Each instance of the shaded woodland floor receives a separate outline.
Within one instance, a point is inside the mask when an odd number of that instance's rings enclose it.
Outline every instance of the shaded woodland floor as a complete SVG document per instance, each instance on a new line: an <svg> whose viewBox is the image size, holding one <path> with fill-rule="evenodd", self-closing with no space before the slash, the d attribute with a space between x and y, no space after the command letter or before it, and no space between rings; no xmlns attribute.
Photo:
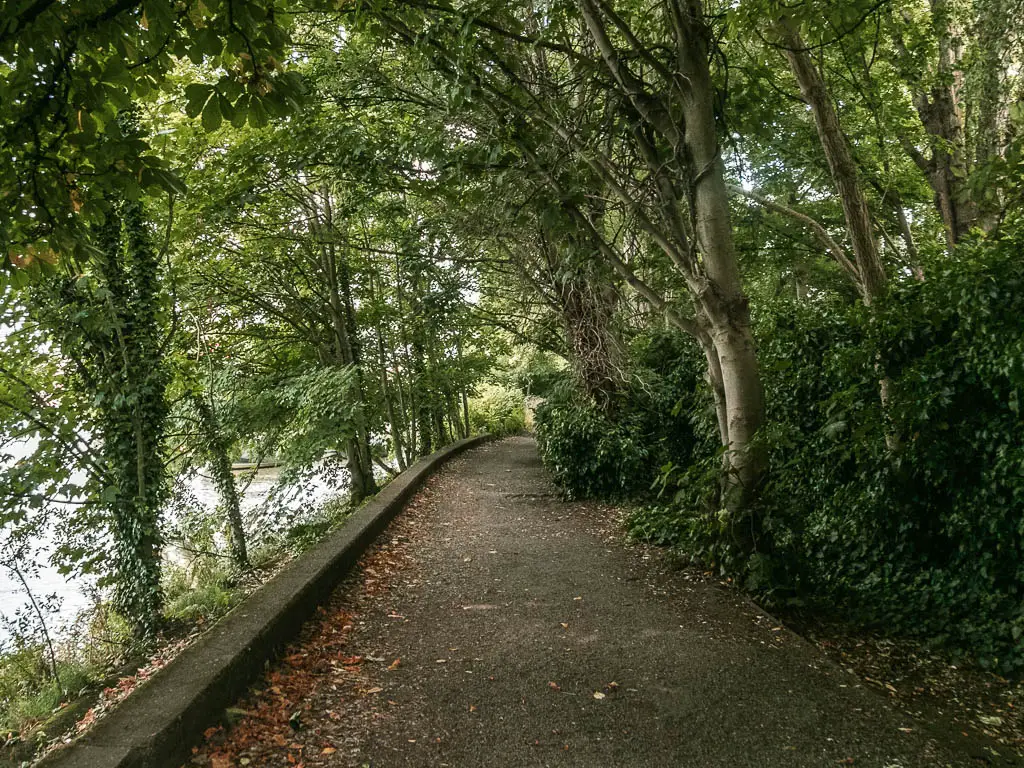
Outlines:
<svg viewBox="0 0 1024 768"><path fill-rule="evenodd" d="M856 766L902 768L1019 764L981 751L954 729L919 720L893 707L886 698L737 594L687 571L667 568L663 558L641 547L622 547L613 510L598 505L561 502L544 472L531 438L515 438L481 447L450 463L417 497L252 693L229 712L230 727L210 728L191 762L209 766L595 766Z"/></svg>

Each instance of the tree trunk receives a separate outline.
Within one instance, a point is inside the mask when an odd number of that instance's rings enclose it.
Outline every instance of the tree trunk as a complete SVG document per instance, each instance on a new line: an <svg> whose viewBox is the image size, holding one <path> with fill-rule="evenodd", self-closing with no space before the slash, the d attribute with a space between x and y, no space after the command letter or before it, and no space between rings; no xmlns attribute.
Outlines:
<svg viewBox="0 0 1024 768"><path fill-rule="evenodd" d="M753 438L764 422L764 398L750 322L748 301L743 291L735 250L727 190L714 117L714 92L708 67L706 42L708 33L699 2L692 0L677 20L678 67L688 84L682 103L686 129L685 144L691 164L694 231L706 277L705 284L695 298L704 312L719 363L726 424L728 464L723 506L731 512L734 522L749 509L749 504L758 490L765 467L764 453ZM743 540L749 544L757 540L756 522L751 532L743 531Z"/></svg>
<svg viewBox="0 0 1024 768"><path fill-rule="evenodd" d="M243 519L241 513L240 500L231 466L228 441L224 437L219 421L211 405L202 395L197 393L192 395L191 399L198 415L204 454L210 468L220 501L220 508L224 513L229 533L229 544L234 562L239 569L246 570L250 567Z"/></svg>
<svg viewBox="0 0 1024 768"><path fill-rule="evenodd" d="M398 422L391 385L389 380L385 350L382 334L378 328L377 336L378 340L379 363L381 372L381 390L390 431L394 454L400 470L404 470L407 466L402 436L402 431Z"/></svg>
<svg viewBox="0 0 1024 768"><path fill-rule="evenodd" d="M433 394L428 386L428 374L425 368L423 347L418 343L413 343L413 356L416 375L413 384L416 390L416 412L417 430L419 434L419 456L425 456L433 452L434 444L431 420L432 420L432 411L428 398Z"/></svg>
<svg viewBox="0 0 1024 768"><path fill-rule="evenodd" d="M715 95L708 64L708 31L700 0L666 0L663 7L675 40L675 72L662 72L669 83L662 92L653 92L623 62L604 28L604 13L613 19L635 50L643 47L627 30L626 22L605 5L601 11L594 0L578 0L582 15L611 77L638 128L633 131L635 143L655 183L660 224L656 222L611 174L608 164L591 160L591 166L613 185L613 191L635 214L643 229L671 260L685 280L695 307L697 323L677 322L700 340L709 364L709 378L715 391L720 433L725 450L722 502L736 526L750 531L742 546L755 547L758 525L752 519L749 530L740 525L759 486L765 465L764 457L753 438L764 420L764 402L747 302L740 280L715 120ZM667 305L636 278L626 280L657 306L665 310ZM600 251L621 274L623 264L605 243ZM689 202L689 214L680 206L683 198Z"/></svg>
<svg viewBox="0 0 1024 768"><path fill-rule="evenodd" d="M445 416L447 397L446 393L437 390L432 398L431 403L431 416L433 421L434 433L436 439L434 449L437 449L450 442L450 437L445 428Z"/></svg>
<svg viewBox="0 0 1024 768"><path fill-rule="evenodd" d="M899 28L895 26L894 43L898 53L897 65L911 92L914 107L930 140L929 157L923 156L908 140L904 140L904 147L925 176L934 193L935 205L943 221L948 246L950 251L971 228L977 219L977 207L971 199L966 187L968 175L964 122L960 95L963 77L961 68L962 50L950 0L930 0L932 26L936 38L938 57L931 77L933 84L927 91L921 87L921 74L904 42Z"/></svg>
<svg viewBox="0 0 1024 768"><path fill-rule="evenodd" d="M322 229L318 226L321 243L322 265L329 296L329 315L331 319L335 355L339 364L353 366L355 371L355 390L357 403L355 411L354 435L345 440L345 450L351 483L350 497L355 505L377 491L365 417L365 389L359 358L347 256L344 246L339 257L330 193L326 191L322 195L323 209Z"/></svg>
<svg viewBox="0 0 1024 768"><path fill-rule="evenodd" d="M464 383L460 390L464 429L463 432L463 438L468 438L471 433L471 428L469 406L467 389ZM462 340L460 335L457 340L457 352L460 369L460 373L465 377L465 372L463 362Z"/></svg>
<svg viewBox="0 0 1024 768"><path fill-rule="evenodd" d="M776 26L778 37L784 46L784 52L806 102L810 105L821 144L841 202L854 257L857 287L865 304L869 305L886 291L887 279L878 250L866 197L859 177L858 170L824 81L793 21L783 17Z"/></svg>
<svg viewBox="0 0 1024 768"><path fill-rule="evenodd" d="M404 442L406 451L405 462L406 466L411 465L415 459L417 443L417 429L415 393L412 376L405 376L409 381L409 397L405 397L405 383L400 372L396 366L394 379L396 383L396 393L398 401L398 408L408 429L407 438ZM408 362L410 358L410 349L409 336L405 322L402 259L396 255L395 260L395 290L399 330L399 339L403 355L406 362L404 368L408 372Z"/></svg>

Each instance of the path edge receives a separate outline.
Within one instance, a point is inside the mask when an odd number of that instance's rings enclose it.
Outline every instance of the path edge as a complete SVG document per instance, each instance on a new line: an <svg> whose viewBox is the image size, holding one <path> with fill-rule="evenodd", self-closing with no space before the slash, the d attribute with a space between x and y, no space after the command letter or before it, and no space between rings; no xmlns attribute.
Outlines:
<svg viewBox="0 0 1024 768"><path fill-rule="evenodd" d="M39 768L177 768L186 762L205 728L217 723L226 708L236 702L286 643L295 638L304 624L430 476L453 457L494 438L489 434L462 439L416 462L393 479L380 492L350 516L343 526L283 569L131 695L87 733L36 763Z"/></svg>

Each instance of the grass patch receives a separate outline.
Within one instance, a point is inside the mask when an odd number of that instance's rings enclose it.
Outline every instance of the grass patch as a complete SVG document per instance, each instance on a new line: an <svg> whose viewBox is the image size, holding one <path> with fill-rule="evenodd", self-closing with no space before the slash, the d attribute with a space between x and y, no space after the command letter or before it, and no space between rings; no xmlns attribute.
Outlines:
<svg viewBox="0 0 1024 768"><path fill-rule="evenodd" d="M54 678L48 667L43 645L24 645L0 657L0 734L17 734L50 717L61 705L78 696L82 690L95 683L102 677L102 669L86 665L78 661L59 661L57 665L58 680Z"/></svg>

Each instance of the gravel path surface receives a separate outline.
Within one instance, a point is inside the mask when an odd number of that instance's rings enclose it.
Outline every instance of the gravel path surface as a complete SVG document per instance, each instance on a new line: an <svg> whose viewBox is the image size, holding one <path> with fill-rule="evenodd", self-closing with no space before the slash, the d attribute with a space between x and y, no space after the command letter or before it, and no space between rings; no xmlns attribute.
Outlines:
<svg viewBox="0 0 1024 768"><path fill-rule="evenodd" d="M991 764L960 750L958 734L937 733L891 708L886 700L731 591L666 567L663 558L640 547L623 547L611 510L597 505L561 503L544 473L532 439L514 438L475 449L448 465L403 513L361 570L348 581L251 698L239 704L241 721L232 731L212 730L193 762L219 768L238 765L369 766L571 766L816 767L915 768Z"/></svg>

